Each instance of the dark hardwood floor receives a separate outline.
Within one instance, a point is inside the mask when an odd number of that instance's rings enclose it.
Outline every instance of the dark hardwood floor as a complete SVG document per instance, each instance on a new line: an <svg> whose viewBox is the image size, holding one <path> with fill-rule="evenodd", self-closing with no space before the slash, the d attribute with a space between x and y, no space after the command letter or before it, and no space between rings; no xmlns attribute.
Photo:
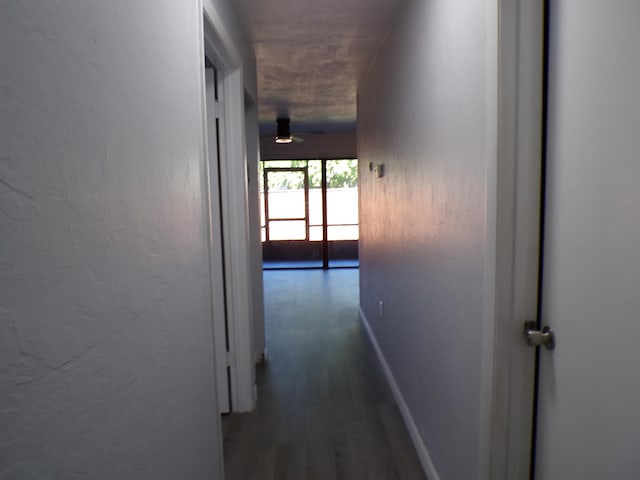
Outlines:
<svg viewBox="0 0 640 480"><path fill-rule="evenodd" d="M425 478L396 404L388 388L374 352L358 317L358 272L354 269L264 272L268 362L258 368L258 408L252 413L227 415L223 417L226 480L420 480Z"/></svg>

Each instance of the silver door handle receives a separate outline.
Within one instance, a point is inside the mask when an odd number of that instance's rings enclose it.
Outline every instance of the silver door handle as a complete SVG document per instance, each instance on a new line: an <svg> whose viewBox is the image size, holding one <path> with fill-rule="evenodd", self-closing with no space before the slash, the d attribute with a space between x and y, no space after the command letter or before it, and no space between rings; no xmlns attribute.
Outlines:
<svg viewBox="0 0 640 480"><path fill-rule="evenodd" d="M527 321L524 325L524 333L525 339L528 345L534 347L543 346L550 350L554 350L556 342L555 334L551 328L545 325L542 330L535 329L535 322L531 321Z"/></svg>

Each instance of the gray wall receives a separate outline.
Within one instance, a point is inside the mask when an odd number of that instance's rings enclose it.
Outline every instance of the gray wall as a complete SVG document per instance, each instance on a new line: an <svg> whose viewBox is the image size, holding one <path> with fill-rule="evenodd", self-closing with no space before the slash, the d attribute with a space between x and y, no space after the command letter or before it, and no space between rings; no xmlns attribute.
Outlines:
<svg viewBox="0 0 640 480"><path fill-rule="evenodd" d="M219 420L215 404L208 262L203 185L201 12L196 1L32 2L1 2L0 21L0 268L0 479L72 478L167 479L221 479Z"/></svg>
<svg viewBox="0 0 640 480"><path fill-rule="evenodd" d="M397 17L359 92L358 129L358 156L360 160L360 270L361 306L399 387L420 436L441 479L476 479L482 476L484 457L481 440L486 419L483 413L483 336L486 287L485 265L488 243L486 222L487 198L486 175L492 160L487 140L490 118L487 77L488 3L476 0L409 0ZM369 162L384 164L384 178L378 178L368 167Z"/></svg>

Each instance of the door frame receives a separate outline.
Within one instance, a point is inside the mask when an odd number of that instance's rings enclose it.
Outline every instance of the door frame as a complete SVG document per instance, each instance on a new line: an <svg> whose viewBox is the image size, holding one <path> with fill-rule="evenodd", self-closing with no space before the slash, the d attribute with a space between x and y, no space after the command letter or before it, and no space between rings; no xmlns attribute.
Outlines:
<svg viewBox="0 0 640 480"><path fill-rule="evenodd" d="M208 67L205 59L205 99L207 122L207 159L206 164L207 196L209 235L209 266L211 297L211 308L213 324L213 335L218 406L219 413L227 413L231 411L231 380L235 374L235 368L228 364L228 354L230 350L228 326L228 298L225 269L228 263L227 244L223 234L225 214L222 207L221 182L221 159L224 154L223 147L219 138L220 134L219 124L222 119L220 110L224 107L224 96L218 79L216 66ZM221 96L222 102L218 101Z"/></svg>
<svg viewBox="0 0 640 480"><path fill-rule="evenodd" d="M486 433L490 440L484 453L486 460L483 479L527 479L530 475L533 423L535 350L524 343L523 325L526 320L536 320L537 310L540 246L540 230L542 170L544 43L544 1L500 0L497 5L497 136L497 162L488 179L488 221L490 243L488 271L493 288L488 292L486 302L489 316L494 322L485 331L490 377L486 393L489 423Z"/></svg>
<svg viewBox="0 0 640 480"><path fill-rule="evenodd" d="M251 262L250 233L247 174L248 170L245 131L244 80L242 58L220 15L208 1L202 5L203 25L201 52L203 65L205 55L217 63L225 97L223 120L220 135L225 150L220 159L221 182L228 186L221 196L223 210L222 229L226 248L225 281L228 294L227 307L230 351L227 362L235 373L231 378L230 393L233 412L251 411L255 408L257 397L255 381L255 355L253 345L253 292L250 273L252 269ZM205 174L208 180L209 170L208 147L205 143L204 149L206 157ZM211 287L212 303L225 301ZM206 128L206 109L203 100L203 128ZM205 197L216 193L205 191ZM203 68L203 98L205 81ZM206 143L207 131L202 133Z"/></svg>
<svg viewBox="0 0 640 480"><path fill-rule="evenodd" d="M309 231L310 224L309 217L309 181L308 166L303 167L269 167L263 169L264 201L265 233L267 242L271 241L270 238L270 221L305 221L305 241L309 241L310 236ZM305 205L304 206L304 218L271 218L269 214L269 201L268 174L272 172L292 172L303 173L304 178L303 183Z"/></svg>

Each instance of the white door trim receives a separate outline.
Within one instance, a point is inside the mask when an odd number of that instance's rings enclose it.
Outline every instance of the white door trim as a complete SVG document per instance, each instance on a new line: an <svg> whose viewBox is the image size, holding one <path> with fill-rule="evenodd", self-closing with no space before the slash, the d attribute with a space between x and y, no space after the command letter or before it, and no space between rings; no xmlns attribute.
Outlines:
<svg viewBox="0 0 640 480"><path fill-rule="evenodd" d="M225 251L227 306L229 333L230 362L233 373L231 379L231 393L232 411L240 412L254 410L256 402L255 372L253 340L253 303L250 273L251 261L249 234L246 143L245 134L243 62L236 46L224 23L213 6L208 1L203 5L204 25L204 54L215 60L220 68L225 99L224 104L224 116L220 133L224 151L221 157L221 174L224 187L222 193L224 215L222 223L225 242Z"/></svg>
<svg viewBox="0 0 640 480"><path fill-rule="evenodd" d="M209 240L210 279L211 287L211 308L213 324L215 363L218 405L218 411L222 413L229 413L231 408L229 385L226 321L227 313L225 294L225 265L227 261L223 254L225 250L222 238L222 224L220 220L221 204L220 200L219 161L219 146L218 133L215 127L216 120L220 118L219 110L224 106L215 100L215 92L218 88L216 76L213 69L205 69L206 134L208 158L205 163L206 171L206 177L208 181L207 196Z"/></svg>
<svg viewBox="0 0 640 480"><path fill-rule="evenodd" d="M533 383L535 350L526 346L523 337L523 322L536 318L537 302L540 218L543 63L544 17L543 2L526 0L500 0L498 4L498 113L495 223L495 273L494 320L492 335L493 349L489 468L485 475L492 480L529 479L533 402Z"/></svg>

